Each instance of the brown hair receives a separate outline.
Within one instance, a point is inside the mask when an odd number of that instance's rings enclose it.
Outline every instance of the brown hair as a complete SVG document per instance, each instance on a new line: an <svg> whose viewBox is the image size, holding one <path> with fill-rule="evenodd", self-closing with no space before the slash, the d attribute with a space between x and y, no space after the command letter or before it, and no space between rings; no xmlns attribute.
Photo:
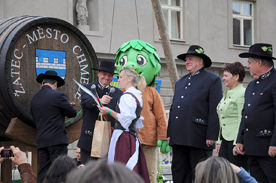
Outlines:
<svg viewBox="0 0 276 183"><path fill-rule="evenodd" d="M233 62L235 63L230 63L232 64L228 65L222 69L222 71L226 71L232 74L233 76L238 75L239 75L239 80L237 81L242 82L243 82L243 80L245 76L245 70L243 65L239 62Z"/></svg>
<svg viewBox="0 0 276 183"><path fill-rule="evenodd" d="M43 183L64 182L66 178L66 175L72 170L77 168L76 162L70 157L66 155L61 155L54 160L44 178Z"/></svg>

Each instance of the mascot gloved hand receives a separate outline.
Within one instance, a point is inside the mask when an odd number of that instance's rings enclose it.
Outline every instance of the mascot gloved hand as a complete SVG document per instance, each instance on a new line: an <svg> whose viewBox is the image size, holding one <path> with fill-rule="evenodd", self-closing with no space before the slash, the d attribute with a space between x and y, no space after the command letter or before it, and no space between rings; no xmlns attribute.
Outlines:
<svg viewBox="0 0 276 183"><path fill-rule="evenodd" d="M167 140L158 140L157 142L157 146L160 147L160 152L163 153L167 153L171 150L169 149L172 149L170 145L169 147L169 143L168 145Z"/></svg>

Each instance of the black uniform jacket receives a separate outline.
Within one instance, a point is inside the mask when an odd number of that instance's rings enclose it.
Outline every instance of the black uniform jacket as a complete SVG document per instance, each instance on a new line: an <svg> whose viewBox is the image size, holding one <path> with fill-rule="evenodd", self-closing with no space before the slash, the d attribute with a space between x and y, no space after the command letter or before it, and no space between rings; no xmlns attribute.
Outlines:
<svg viewBox="0 0 276 183"><path fill-rule="evenodd" d="M75 108L70 104L65 95L62 91L54 90L49 86L45 85L41 89L37 94L35 94L31 102L31 113L33 117L37 132L36 138L37 148L49 147L50 146L64 144L68 144L68 140L67 135L65 129L65 116L71 118L76 116L77 112Z"/></svg>
<svg viewBox="0 0 276 183"><path fill-rule="evenodd" d="M250 82L245 92L245 99L244 108L242 113L242 117L237 142L238 143L244 144L244 150L246 155L263 156L268 156L269 146L276 146L276 96L276 72L275 68L273 68L265 74L254 80Z"/></svg>
<svg viewBox="0 0 276 183"><path fill-rule="evenodd" d="M91 96L86 93L82 91L81 100L81 104L83 111L83 121L81 133L77 146L80 148L90 152L91 150L92 139L94 130L95 123L98 118L99 112L98 108L96 103ZM123 92L117 88L115 88L115 92L110 96L113 98L108 105L105 106L108 107L113 110L115 110L118 101ZM96 90L99 96L101 99L103 95L107 95L109 92L109 88L103 88L98 86L102 86L98 83L100 82L96 82ZM109 121L111 121L111 126L114 127L115 121L115 119L109 115L107 115ZM90 90L91 88L92 83L90 83L84 86Z"/></svg>
<svg viewBox="0 0 276 183"><path fill-rule="evenodd" d="M222 87L221 80L218 76L211 72L207 71L203 68L196 72L191 77L190 74L184 76L178 80L175 86L175 93L173 98L173 102L170 109L170 114L167 135L170 139L170 145L179 145L195 147L205 149L211 149L214 147L207 147L206 140L217 140L219 131L219 121L216 109L217 106L222 97Z"/></svg>

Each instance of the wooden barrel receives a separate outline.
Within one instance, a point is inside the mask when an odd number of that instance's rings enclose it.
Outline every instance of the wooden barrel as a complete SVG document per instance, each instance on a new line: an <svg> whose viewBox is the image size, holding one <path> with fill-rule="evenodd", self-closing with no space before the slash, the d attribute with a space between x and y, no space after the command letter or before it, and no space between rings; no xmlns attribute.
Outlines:
<svg viewBox="0 0 276 183"><path fill-rule="evenodd" d="M33 120L30 111L30 105L32 98L41 88L40 84L35 81L38 74L43 73L47 70L56 70L59 76L63 77L65 81L65 85L57 89L64 92L70 102L75 102L78 115L74 118L66 119L66 126L69 126L82 119L82 115L80 101L80 90L73 80L74 79L83 84L94 82L96 76L94 72L91 68L98 67L98 61L94 50L91 44L84 34L74 26L67 22L57 18L36 16L19 16L0 21L0 127L3 131L7 128L12 118L16 117L28 125L33 126Z"/></svg>

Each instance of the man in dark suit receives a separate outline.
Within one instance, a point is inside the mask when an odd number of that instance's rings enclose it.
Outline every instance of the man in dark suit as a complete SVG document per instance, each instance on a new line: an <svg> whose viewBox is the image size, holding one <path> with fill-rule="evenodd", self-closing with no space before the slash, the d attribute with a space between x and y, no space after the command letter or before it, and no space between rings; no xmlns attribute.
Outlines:
<svg viewBox="0 0 276 183"><path fill-rule="evenodd" d="M276 174L275 170L276 164L276 120L276 71L274 67L273 59L276 59L276 58L272 57L272 44L256 43L249 48L249 52L239 54L240 58L248 58L248 63L247 68L250 69L250 73L255 79L250 82L245 92L245 100L239 132L236 146L233 150L234 154L244 154L248 155L248 164L251 175L260 183L276 183Z"/></svg>
<svg viewBox="0 0 276 183"><path fill-rule="evenodd" d="M99 111L96 103L91 96L86 93L82 91L81 99L81 103L83 111L83 121L81 133L77 146L81 149L81 159L83 164L85 164L90 160L94 160L98 158L91 157L91 150L93 134L96 120L97 120L99 115ZM110 88L111 88L110 84L113 78L115 67L115 62L112 61L102 60L99 68L92 68L97 71L97 75L99 80L98 82L86 84L85 87L91 90L91 86L94 84L96 87L96 91L99 97L102 104L108 107L114 111L119 99L123 92L114 86L115 90L111 95L110 92ZM114 127L115 119L109 115L107 115L109 121L111 121L111 126Z"/></svg>
<svg viewBox="0 0 276 183"><path fill-rule="evenodd" d="M221 79L213 73L204 70L204 68L210 67L212 63L209 57L205 55L202 47L195 45L191 45L187 53L178 55L178 58L186 62L186 67L189 73L178 80L175 86L175 92L170 110L169 123L167 133L169 144L173 149L172 172L174 183L191 183L194 179L194 169L199 161L212 155L212 151L219 134L219 121L216 110L217 105L222 97L222 88Z"/></svg>
<svg viewBox="0 0 276 183"><path fill-rule="evenodd" d="M68 138L65 129L65 116L70 118L75 117L77 113L75 108L70 104L65 95L62 91L58 91L57 87L64 85L64 80L55 73L57 72L49 70L44 74L39 74L37 77L37 82L42 84L42 88L33 98L31 102L31 113L33 117L36 128L37 135L36 136L36 143L37 145L40 163L37 177L38 183L42 183L45 175L52 162L61 154L67 154Z"/></svg>

